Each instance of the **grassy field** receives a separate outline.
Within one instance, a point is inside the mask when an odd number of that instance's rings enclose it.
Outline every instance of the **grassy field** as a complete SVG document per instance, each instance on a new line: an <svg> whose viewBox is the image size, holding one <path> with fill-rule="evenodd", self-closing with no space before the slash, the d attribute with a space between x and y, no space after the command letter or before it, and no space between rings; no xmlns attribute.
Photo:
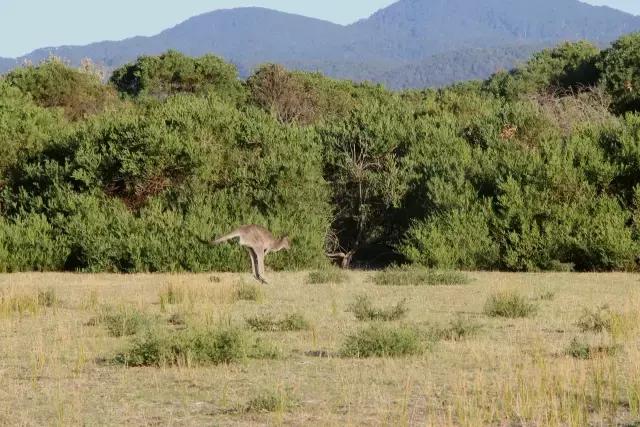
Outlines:
<svg viewBox="0 0 640 427"><path fill-rule="evenodd" d="M332 274L271 273L269 286L254 286L247 274L168 275L17 274L0 276L0 425L374 425L640 425L640 280L634 274L532 274L477 273L437 276L414 273L337 272Z"/></svg>

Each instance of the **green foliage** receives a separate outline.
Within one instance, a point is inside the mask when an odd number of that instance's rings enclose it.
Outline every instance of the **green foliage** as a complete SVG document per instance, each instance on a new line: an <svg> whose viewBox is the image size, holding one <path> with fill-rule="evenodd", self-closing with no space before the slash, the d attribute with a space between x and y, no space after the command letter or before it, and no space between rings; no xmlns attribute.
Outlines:
<svg viewBox="0 0 640 427"><path fill-rule="evenodd" d="M261 301L264 297L262 290L259 285L253 284L249 284L244 282L240 282L235 288L234 294L234 298L239 301L252 301L257 302Z"/></svg>
<svg viewBox="0 0 640 427"><path fill-rule="evenodd" d="M72 120L78 120L100 112L116 101L115 93L111 88L101 83L99 76L89 71L72 69L56 58L52 58L36 66L29 66L16 69L6 75L6 82L11 85L30 95L37 104L43 107L61 107L68 118Z"/></svg>
<svg viewBox="0 0 640 427"><path fill-rule="evenodd" d="M509 291L497 293L490 296L485 303L484 312L489 316L493 317L516 318L524 318L534 316L538 309L537 305L529 301L524 297L515 292Z"/></svg>
<svg viewBox="0 0 640 427"><path fill-rule="evenodd" d="M107 330L111 336L120 337L135 335L149 329L153 323L154 319L150 316L132 307L105 307L95 323L103 325Z"/></svg>
<svg viewBox="0 0 640 427"><path fill-rule="evenodd" d="M270 315L255 316L245 319L245 321L251 330L264 332L286 332L293 331L293 332L306 330L310 329L310 323L300 314L295 313L284 316L282 319L276 320Z"/></svg>
<svg viewBox="0 0 640 427"><path fill-rule="evenodd" d="M509 73L499 73L491 78L487 84L487 88L491 91L511 99L515 99L523 94L551 90L578 90L597 84L599 73L596 64L600 50L592 43L585 41L568 42L551 49L546 49L536 54L522 66Z"/></svg>
<svg viewBox="0 0 640 427"><path fill-rule="evenodd" d="M421 342L420 333L414 329L407 326L391 327L375 324L359 330L353 334L348 336L344 343L340 352L342 357L351 358L392 357L397 357L421 354L425 349L425 345Z"/></svg>
<svg viewBox="0 0 640 427"><path fill-rule="evenodd" d="M470 82L441 89L393 93L380 86L327 79L317 73L290 72L276 65L263 65L244 83L238 80L235 67L214 57L190 58L175 52L142 58L114 72L111 85L102 83L90 66L76 71L55 60L17 70L0 80L0 271L111 271L116 272L247 271L250 263L244 250L235 245L208 246L201 243L245 223L263 224L277 235L290 234L292 250L267 256L270 269L308 269L310 283L339 283L343 275L327 268L327 254L343 260L343 266L382 267L401 263L438 270L471 269L594 271L637 270L640 238L640 119L637 109L638 34L624 37L602 53L586 42L568 43L543 51L512 73L499 73L487 82ZM453 284L466 282L459 274L417 270L388 271L376 276L376 282L388 285ZM117 86L127 100L114 99L112 85Z"/></svg>
<svg viewBox="0 0 640 427"><path fill-rule="evenodd" d="M597 346L591 345L583 341L576 337L574 337L566 350L566 354L574 358L584 360L592 359L598 357L614 356L619 350L619 346L611 345L603 345Z"/></svg>
<svg viewBox="0 0 640 427"><path fill-rule="evenodd" d="M451 320L447 326L434 328L430 333L435 340L459 341L477 335L483 327L467 317L459 316L452 320Z"/></svg>
<svg viewBox="0 0 640 427"><path fill-rule="evenodd" d="M110 80L120 92L133 96L147 96L162 98L182 92L193 93L203 93L212 91L230 99L235 99L239 97L242 91L238 76L237 69L231 64L224 62L221 58L211 55L206 55L199 58L191 58L179 52L171 50L159 56L141 56L133 63L124 66L114 71Z"/></svg>
<svg viewBox="0 0 640 427"><path fill-rule="evenodd" d="M308 274L307 283L310 284L322 284L333 283L337 284L345 282L348 276L342 270L325 268L323 269L311 272Z"/></svg>
<svg viewBox="0 0 640 427"><path fill-rule="evenodd" d="M612 47L604 51L598 64L602 74L601 81L605 88L613 95L616 108L618 112L633 111L640 111L640 69L638 65L640 62L640 33L634 33L623 37L613 43Z"/></svg>
<svg viewBox="0 0 640 427"><path fill-rule="evenodd" d="M170 332L161 329L153 328L135 338L128 350L116 356L116 361L129 366L173 366L212 365L238 362L248 358L262 358L275 357L274 353L266 349L262 343L254 339L241 330L233 328L221 328L212 330L198 329Z"/></svg>
<svg viewBox="0 0 640 427"><path fill-rule="evenodd" d="M441 272L421 269L417 268L389 268L374 275L374 284L382 286L450 286L467 284L471 281L465 273L451 271L449 272L445 271Z"/></svg>
<svg viewBox="0 0 640 427"><path fill-rule="evenodd" d="M399 302L393 306L385 308L380 308L374 307L370 299L367 295L361 295L356 297L356 300L349 306L349 310L355 315L356 319L363 321L394 321L399 320L405 317L408 311L406 304L406 299Z"/></svg>
<svg viewBox="0 0 640 427"><path fill-rule="evenodd" d="M267 413L278 412L284 412L289 410L298 405L297 402L290 395L290 394L280 390L272 391L274 390L267 390L262 392L247 402L244 408L245 412Z"/></svg>

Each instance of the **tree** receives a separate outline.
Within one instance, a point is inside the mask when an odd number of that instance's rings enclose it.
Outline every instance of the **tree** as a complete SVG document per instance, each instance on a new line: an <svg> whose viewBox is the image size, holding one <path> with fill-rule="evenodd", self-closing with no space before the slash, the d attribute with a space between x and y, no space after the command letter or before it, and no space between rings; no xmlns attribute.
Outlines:
<svg viewBox="0 0 640 427"><path fill-rule="evenodd" d="M237 69L232 65L213 55L206 55L199 58L191 58L177 51L171 50L159 56L141 56L134 63L126 65L114 71L110 80L120 92L133 96L147 95L159 98L163 98L180 92L195 93L200 93L210 90L214 91L225 97L236 98L241 92L241 85L238 79Z"/></svg>
<svg viewBox="0 0 640 427"><path fill-rule="evenodd" d="M614 43L611 48L604 51L598 65L602 73L601 82L611 94L614 98L614 102L617 112L622 113L628 111L640 111L640 33L635 33L621 38Z"/></svg>

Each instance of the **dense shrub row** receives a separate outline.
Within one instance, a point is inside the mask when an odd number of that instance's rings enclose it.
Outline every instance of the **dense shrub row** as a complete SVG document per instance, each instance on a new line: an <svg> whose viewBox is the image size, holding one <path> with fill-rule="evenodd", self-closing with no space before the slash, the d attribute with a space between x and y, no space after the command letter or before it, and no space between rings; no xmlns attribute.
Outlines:
<svg viewBox="0 0 640 427"><path fill-rule="evenodd" d="M272 268L313 268L327 263L326 251L353 262L377 266L392 262L408 262L430 267L531 271L549 269L606 270L635 269L639 243L640 187L640 35L625 36L603 52L586 42L567 44L540 53L514 71L498 73L485 82L469 82L444 89L394 93L375 85L335 81L316 74L289 72L276 65L265 65L244 83L238 80L235 68L213 56L191 59L172 51L158 57L145 57L114 72L109 83L102 83L92 66L75 71L56 59L15 70L0 80L0 271L47 270L122 271L238 270L246 268L246 256L239 247L203 247L198 238L209 238L242 223L259 223L293 238L294 250L270 258Z"/></svg>

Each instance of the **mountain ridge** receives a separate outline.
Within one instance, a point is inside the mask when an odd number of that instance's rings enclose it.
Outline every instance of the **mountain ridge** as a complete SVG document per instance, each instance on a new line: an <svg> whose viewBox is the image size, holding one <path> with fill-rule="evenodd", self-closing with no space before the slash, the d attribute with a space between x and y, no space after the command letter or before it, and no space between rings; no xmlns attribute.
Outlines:
<svg viewBox="0 0 640 427"><path fill-rule="evenodd" d="M217 10L192 17L153 36L137 36L118 41L103 41L81 46L65 46L42 48L16 59L0 59L0 72L5 72L23 61L37 63L52 55L59 56L75 65L87 57L110 70L134 60L141 55L156 55L173 48L193 57L209 53L218 55L237 66L241 76L245 77L264 62L276 62L292 68L325 72L331 77L380 82L394 88L440 86L465 78L486 78L493 67L510 68L518 62L526 60L535 49L564 41L587 39L601 46L628 32L640 30L640 17L607 7L590 5L574 0L541 0L534 2L522 0L401 0L365 18L345 26L320 19L255 7Z"/></svg>

